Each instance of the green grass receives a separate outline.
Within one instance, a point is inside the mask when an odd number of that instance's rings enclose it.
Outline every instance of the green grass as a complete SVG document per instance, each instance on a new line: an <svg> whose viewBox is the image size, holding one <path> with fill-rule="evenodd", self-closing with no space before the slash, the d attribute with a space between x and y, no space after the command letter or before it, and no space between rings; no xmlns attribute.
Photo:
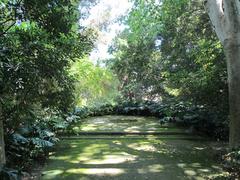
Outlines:
<svg viewBox="0 0 240 180"><path fill-rule="evenodd" d="M75 133L82 132L130 132L128 133L135 132L183 132L186 130L184 129L178 128L171 124L165 124L161 126L158 119L154 117L150 117L128 116L101 116L99 117L93 117L85 119L84 121L80 123L75 125L74 129Z"/></svg>
<svg viewBox="0 0 240 180"><path fill-rule="evenodd" d="M201 180L216 176L222 173L222 170L216 159L215 150L219 144L205 140L195 136L177 135L163 135L159 136L147 135L138 135L114 136L110 134L106 135L83 135L63 138L58 145L43 170L42 180L102 180L133 180L131 179L142 180L146 179L153 180L193 180L191 179ZM164 128L159 124L156 118L151 118L127 116L104 116L102 117L88 118L81 124L77 125L79 132L99 132L103 131L110 132L130 132L134 131L145 132L151 131L158 132L182 132L186 130L180 129L168 123Z"/></svg>
<svg viewBox="0 0 240 180"><path fill-rule="evenodd" d="M164 139L145 138L141 139L119 139L97 139L75 140L64 140L59 143L57 151L51 156L43 171L42 179L103 179L162 179L166 180L170 179L206 179L207 176L214 176L223 172L222 170L214 157L214 152L212 148L217 144L207 142L199 141Z"/></svg>

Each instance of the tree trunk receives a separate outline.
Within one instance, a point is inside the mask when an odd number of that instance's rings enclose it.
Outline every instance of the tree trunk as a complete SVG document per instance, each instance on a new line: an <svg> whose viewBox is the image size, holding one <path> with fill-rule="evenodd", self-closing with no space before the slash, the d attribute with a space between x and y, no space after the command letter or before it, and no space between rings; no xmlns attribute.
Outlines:
<svg viewBox="0 0 240 180"><path fill-rule="evenodd" d="M3 124L2 117L1 119L2 115L1 104L0 106L0 170L6 162L5 153L4 137Z"/></svg>
<svg viewBox="0 0 240 180"><path fill-rule="evenodd" d="M224 46L225 54L227 58L228 77L229 95L230 116L230 129L229 140L230 148L235 148L240 147L240 47L236 39L229 39L224 42Z"/></svg>
<svg viewBox="0 0 240 180"><path fill-rule="evenodd" d="M230 124L229 127L230 127L229 142L230 148L236 148L240 147L240 12L240 0L205 0L207 10L215 31L224 48L225 53L227 60L228 79L229 93Z"/></svg>

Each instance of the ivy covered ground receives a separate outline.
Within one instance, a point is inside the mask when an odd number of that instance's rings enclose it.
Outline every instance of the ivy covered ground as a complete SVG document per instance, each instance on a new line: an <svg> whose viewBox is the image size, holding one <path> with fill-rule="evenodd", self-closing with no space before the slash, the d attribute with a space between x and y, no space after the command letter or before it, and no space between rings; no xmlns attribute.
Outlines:
<svg viewBox="0 0 240 180"><path fill-rule="evenodd" d="M129 116L104 116L100 117L87 118L82 124L77 127L88 132L107 132L109 129L109 135L103 135L89 134L68 137L64 137L56 147L56 151L52 153L44 168L43 169L41 179L119 179L121 180L128 179L204 179L218 177L225 174L220 165L218 159L219 151L223 145L221 142L217 142L191 135L185 129L177 129L183 134L179 135L176 132L177 128L167 124L161 126L158 119L149 117ZM128 127L140 133L140 134L128 135L123 136L119 135L112 134L120 131L129 132L125 125L128 121ZM140 135L142 132L154 132L154 127L163 132L168 132L170 135Z"/></svg>

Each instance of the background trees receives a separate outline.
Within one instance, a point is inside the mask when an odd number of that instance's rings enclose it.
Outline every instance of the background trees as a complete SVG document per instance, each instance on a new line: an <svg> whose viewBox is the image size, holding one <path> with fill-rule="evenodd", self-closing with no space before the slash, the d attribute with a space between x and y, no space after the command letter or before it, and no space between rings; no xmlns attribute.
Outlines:
<svg viewBox="0 0 240 180"><path fill-rule="evenodd" d="M180 101L187 102L204 107L208 112L212 114L211 118L208 118L210 122L219 126L226 126L228 118L228 101L227 72L223 49L211 26L206 10L202 1L193 1L189 0L179 1L175 0L155 1L136 1L129 15L122 20L128 28L117 37L110 50L115 57L108 62L110 66L117 74L121 83L121 90L124 97L132 101L147 100L152 99L152 100L165 102L170 100L176 103Z"/></svg>
<svg viewBox="0 0 240 180"><path fill-rule="evenodd" d="M78 59L71 65L70 74L74 77L75 81L75 94L74 92L75 98L75 105L79 106L98 107L107 104L114 104L119 96L120 95L118 89L119 82L115 75L108 69L97 64L95 65L87 58L89 57L86 57L82 59Z"/></svg>
<svg viewBox="0 0 240 180"><path fill-rule="evenodd" d="M226 66L224 61L223 50L212 29L206 12L202 3L188 0L184 1L162 1L162 4L160 5L151 1L136 3L129 15L124 22L128 27L116 40L110 50L112 51L115 56L109 63L117 73L121 79L128 79L128 83L132 86L137 85L145 87L145 91L160 95L163 97L167 95L173 95L202 104L208 104L214 106L221 104L225 104L225 100L227 93L226 70ZM141 88L136 88L136 93L140 93ZM146 77L148 84L143 82ZM122 87L129 88L127 84Z"/></svg>

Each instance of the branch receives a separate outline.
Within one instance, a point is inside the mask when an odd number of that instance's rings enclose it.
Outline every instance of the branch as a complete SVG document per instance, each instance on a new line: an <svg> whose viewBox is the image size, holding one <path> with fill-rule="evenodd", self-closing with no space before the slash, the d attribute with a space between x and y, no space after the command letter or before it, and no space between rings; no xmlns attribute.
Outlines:
<svg viewBox="0 0 240 180"><path fill-rule="evenodd" d="M225 32L224 26L225 24L225 18L223 6L223 0L207 0L206 3L206 8L210 18L215 30L218 37L222 43L223 43L226 37Z"/></svg>
<svg viewBox="0 0 240 180"><path fill-rule="evenodd" d="M226 19L228 27L229 28L228 31L232 33L237 33L235 32L239 31L240 19L240 13L239 15L240 9L240 1L238 0L224 0L224 7Z"/></svg>
<svg viewBox="0 0 240 180"><path fill-rule="evenodd" d="M20 6L23 1L24 0L20 0L15 4L10 4L9 2L10 5L15 6L14 13L15 19L11 18L10 18L3 22L1 22L1 25L5 25L3 24L5 23L12 20L14 21L10 26L5 29L7 30L4 30L4 31L0 33L0 37L6 34L10 29L12 27L16 24L16 17L17 11L17 7Z"/></svg>
<svg viewBox="0 0 240 180"><path fill-rule="evenodd" d="M238 11L239 13L240 11L240 1L238 1L236 0L236 7ZM240 17L240 14L239 15Z"/></svg>
<svg viewBox="0 0 240 180"><path fill-rule="evenodd" d="M11 24L5 31L0 33L0 37L6 34L8 30L16 24L16 22L15 22Z"/></svg>

